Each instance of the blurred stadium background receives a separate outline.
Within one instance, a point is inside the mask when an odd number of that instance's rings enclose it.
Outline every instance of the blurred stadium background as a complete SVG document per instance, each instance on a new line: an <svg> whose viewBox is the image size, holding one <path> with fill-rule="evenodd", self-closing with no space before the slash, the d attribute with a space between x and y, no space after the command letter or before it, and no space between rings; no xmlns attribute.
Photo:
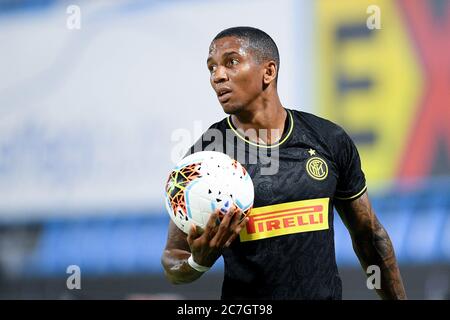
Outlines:
<svg viewBox="0 0 450 320"><path fill-rule="evenodd" d="M163 184L173 164L208 126L224 116L209 85L206 58L208 46L215 34L226 27L244 25L259 27L269 33L279 45L281 55L280 94L285 106L315 113L337 122L351 134L360 150L374 207L393 240L408 295L415 299L448 299L450 291L450 39L450 2L443 0L372 0L273 1L269 0L228 1L88 0L0 0L0 299L79 299L115 298L120 299L215 299L219 297L223 265L221 261L199 281L190 285L174 286L165 281L160 263L169 218L163 206ZM347 299L376 299L376 294L365 287L365 276L352 250L349 236L340 220L335 219L337 257ZM69 290L66 285L68 265L78 265L81 270L81 290ZM381 15L381 30L366 27L368 5L378 5ZM80 9L79 29L68 28L76 13L71 5Z"/></svg>

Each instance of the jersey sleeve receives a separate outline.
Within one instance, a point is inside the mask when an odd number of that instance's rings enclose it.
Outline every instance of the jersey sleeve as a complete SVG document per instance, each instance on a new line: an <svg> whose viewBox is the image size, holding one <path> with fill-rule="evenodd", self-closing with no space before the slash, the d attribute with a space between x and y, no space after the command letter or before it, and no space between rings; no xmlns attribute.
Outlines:
<svg viewBox="0 0 450 320"><path fill-rule="evenodd" d="M341 129L338 135L337 146L337 155L336 159L339 173L338 181L335 194L335 198L339 200L351 200L356 199L364 193L367 189L365 176L362 170L360 158L358 151L354 143L345 131Z"/></svg>

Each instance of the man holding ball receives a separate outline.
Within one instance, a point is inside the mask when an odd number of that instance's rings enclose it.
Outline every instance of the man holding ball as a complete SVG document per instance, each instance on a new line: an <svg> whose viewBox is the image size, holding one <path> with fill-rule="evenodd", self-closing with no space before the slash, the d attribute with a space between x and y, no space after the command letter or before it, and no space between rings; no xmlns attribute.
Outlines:
<svg viewBox="0 0 450 320"><path fill-rule="evenodd" d="M234 205L219 221L220 209L213 213L204 229L193 226L187 236L171 221L169 226L168 237L162 260L167 278L174 283L189 283L200 277L222 254L225 264L225 273L221 299L342 299L342 288L335 257L333 211L335 206L351 235L354 249L365 271L369 265L377 265L381 271L381 288L376 291L382 299L407 299L391 241L386 231L377 219L369 201L365 179L356 147L344 130L334 123L311 114L282 107L277 90L277 80L280 62L277 46L270 36L261 30L249 27L238 27L223 30L212 40L207 61L211 84L225 113L230 116L212 125L191 149L191 153L203 150L222 150L236 160L236 153L245 156L240 161L252 178L255 190L254 208L245 219ZM223 139L210 140L205 138L211 129L223 133ZM267 158L276 164L276 170L263 171L268 165Z"/></svg>

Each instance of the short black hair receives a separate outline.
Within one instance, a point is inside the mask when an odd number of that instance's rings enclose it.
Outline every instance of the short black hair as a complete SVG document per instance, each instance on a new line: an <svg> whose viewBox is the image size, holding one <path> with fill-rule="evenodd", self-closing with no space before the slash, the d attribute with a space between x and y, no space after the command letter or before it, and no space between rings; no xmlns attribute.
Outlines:
<svg viewBox="0 0 450 320"><path fill-rule="evenodd" d="M236 37L245 40L249 42L249 47L253 49L255 54L258 61L259 62L271 60L275 61L278 71L280 63L278 47L272 38L268 34L261 30L256 28L245 26L239 26L226 29L217 34L213 40L214 41L226 37ZM278 78L278 72L277 73Z"/></svg>

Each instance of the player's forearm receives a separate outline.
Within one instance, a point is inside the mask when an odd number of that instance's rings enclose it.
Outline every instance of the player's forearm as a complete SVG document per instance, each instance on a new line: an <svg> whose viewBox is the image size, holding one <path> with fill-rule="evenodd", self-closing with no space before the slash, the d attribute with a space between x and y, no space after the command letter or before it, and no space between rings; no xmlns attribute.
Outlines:
<svg viewBox="0 0 450 320"><path fill-rule="evenodd" d="M381 272L381 285L377 292L382 299L406 299L406 295L401 276L397 263L392 243L385 229L377 222L374 230L371 232L362 236L357 236L353 237L353 246L360 261L365 270L371 265L375 265L379 267Z"/></svg>
<svg viewBox="0 0 450 320"><path fill-rule="evenodd" d="M190 255L190 252L182 250L176 249L170 250L165 250L162 257L161 261L164 268L167 279L174 284L178 284L189 283L199 278L203 273L197 271L192 268L188 263L188 259Z"/></svg>

